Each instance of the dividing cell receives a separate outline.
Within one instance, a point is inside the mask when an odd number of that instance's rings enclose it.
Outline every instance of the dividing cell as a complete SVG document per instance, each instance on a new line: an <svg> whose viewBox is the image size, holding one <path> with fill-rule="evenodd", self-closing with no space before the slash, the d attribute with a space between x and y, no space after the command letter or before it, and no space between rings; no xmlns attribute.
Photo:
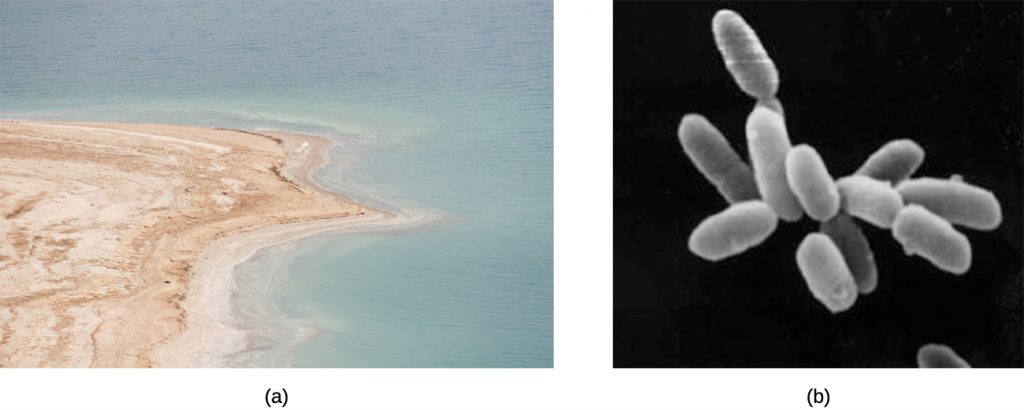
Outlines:
<svg viewBox="0 0 1024 410"><path fill-rule="evenodd" d="M769 99L763 99L759 100L754 104L757 106L761 106L765 108L769 109L775 112L784 118L785 114L783 106L778 98L773 97Z"/></svg>

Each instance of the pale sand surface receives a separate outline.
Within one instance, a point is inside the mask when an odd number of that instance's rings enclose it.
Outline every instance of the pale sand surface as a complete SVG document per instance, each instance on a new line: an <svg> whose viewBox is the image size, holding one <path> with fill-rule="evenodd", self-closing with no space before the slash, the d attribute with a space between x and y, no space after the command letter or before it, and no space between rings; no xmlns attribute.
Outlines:
<svg viewBox="0 0 1024 410"><path fill-rule="evenodd" d="M378 228L425 217L396 215L367 207L322 189L307 179L310 172L323 163L330 142L317 137L280 133L261 133L182 126L111 123L0 122L0 271L0 367L70 366L223 366L222 356L245 348L244 334L223 324L229 308L233 268L262 247L329 230Z"/></svg>

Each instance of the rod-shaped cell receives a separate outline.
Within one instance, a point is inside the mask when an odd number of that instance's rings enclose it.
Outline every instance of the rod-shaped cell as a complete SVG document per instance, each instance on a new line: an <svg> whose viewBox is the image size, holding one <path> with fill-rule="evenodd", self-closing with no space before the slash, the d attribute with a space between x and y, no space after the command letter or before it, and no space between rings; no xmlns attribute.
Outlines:
<svg viewBox="0 0 1024 410"><path fill-rule="evenodd" d="M981 230L993 230L1001 224L1002 216L1000 204L992 192L976 186L963 182L961 178L942 179L925 177L906 180L895 187L906 203L919 205L955 224L970 228Z"/></svg>
<svg viewBox="0 0 1024 410"><path fill-rule="evenodd" d="M799 245L796 254L796 261L812 295L830 311L836 313L849 309L857 299L858 288L840 250L827 235L819 233L809 233Z"/></svg>
<svg viewBox="0 0 1024 410"><path fill-rule="evenodd" d="M749 167L732 148L722 133L701 115L689 114L683 117L678 130L678 136L684 151L694 165L730 204L760 198L754 178L753 173Z"/></svg>
<svg viewBox="0 0 1024 410"><path fill-rule="evenodd" d="M939 344L926 344L919 349L917 353L917 359L918 367L923 368L970 368L969 363L958 355L953 349L945 345Z"/></svg>
<svg viewBox="0 0 1024 410"><path fill-rule="evenodd" d="M841 200L843 211L880 228L886 229L890 228L897 212L904 206L903 200L899 193L893 188L889 182L860 175L852 175L838 179L836 184Z"/></svg>
<svg viewBox="0 0 1024 410"><path fill-rule="evenodd" d="M834 182L818 152L812 147L804 143L789 150L785 162L787 182L790 188L807 215L818 221L827 221L836 215L840 206L840 195Z"/></svg>
<svg viewBox="0 0 1024 410"><path fill-rule="evenodd" d="M778 90L779 80L778 71L755 32L738 13L724 8L716 13L712 21L712 29L717 46L728 70L741 90L745 93L757 99L768 99L774 96Z"/></svg>
<svg viewBox="0 0 1024 410"><path fill-rule="evenodd" d="M791 190L787 181L785 164L787 155L791 145L784 121L778 113L761 106L755 106L747 120L746 131L749 154L755 180L762 199L770 206L781 219L790 222L800 220L803 210L796 197Z"/></svg>
<svg viewBox="0 0 1024 410"><path fill-rule="evenodd" d="M878 275L874 256L867 239L852 217L841 211L833 218L821 224L820 232L828 236L840 251L852 275L860 294L870 294L877 287Z"/></svg>
<svg viewBox="0 0 1024 410"><path fill-rule="evenodd" d="M711 261L716 261L739 254L761 243L773 233L777 226L777 217L770 207L762 201L755 200L733 204L726 209L703 220L694 230L689 237L688 246L691 252L704 259Z"/></svg>
<svg viewBox="0 0 1024 410"><path fill-rule="evenodd" d="M887 181L895 185L912 175L924 161L924 150L915 142L909 139L892 140L884 145L870 156L855 174L867 176L875 179Z"/></svg>
<svg viewBox="0 0 1024 410"><path fill-rule="evenodd" d="M945 271L956 274L965 274L970 267L972 255L970 243L965 235L955 230L949 222L919 205L910 204L901 209L895 216L892 226L892 233L894 237L902 246L907 255L919 255L927 260L937 267Z"/></svg>

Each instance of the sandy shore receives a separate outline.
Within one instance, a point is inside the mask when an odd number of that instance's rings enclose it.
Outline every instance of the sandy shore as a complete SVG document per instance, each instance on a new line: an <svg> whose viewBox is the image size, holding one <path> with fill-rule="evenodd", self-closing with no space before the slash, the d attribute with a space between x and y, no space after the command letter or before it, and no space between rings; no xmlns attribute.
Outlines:
<svg viewBox="0 0 1024 410"><path fill-rule="evenodd" d="M131 367L162 366L219 366L222 356L245 348L245 335L222 324L229 310L233 268L264 247L329 230L382 228L415 219L373 209L326 191L308 180L309 173L324 161L329 142L317 137L278 133L261 133L182 126L99 123L0 122L0 266L0 367L72 366Z"/></svg>

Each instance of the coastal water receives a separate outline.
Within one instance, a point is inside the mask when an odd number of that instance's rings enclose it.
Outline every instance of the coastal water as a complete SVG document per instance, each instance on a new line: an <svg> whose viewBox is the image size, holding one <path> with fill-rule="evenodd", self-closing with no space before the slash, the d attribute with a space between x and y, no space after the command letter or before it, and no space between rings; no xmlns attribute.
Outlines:
<svg viewBox="0 0 1024 410"><path fill-rule="evenodd" d="M431 223L404 230L325 235L266 249L238 269L239 286L233 301L239 313L233 324L252 331L253 345L228 359L235 366L368 367L543 367L552 366L552 7L549 1L508 1L174 2L0 2L0 117L100 121L133 121L308 132L336 140L331 162L314 176L319 183L385 209L410 213L427 212L440 217Z"/></svg>

